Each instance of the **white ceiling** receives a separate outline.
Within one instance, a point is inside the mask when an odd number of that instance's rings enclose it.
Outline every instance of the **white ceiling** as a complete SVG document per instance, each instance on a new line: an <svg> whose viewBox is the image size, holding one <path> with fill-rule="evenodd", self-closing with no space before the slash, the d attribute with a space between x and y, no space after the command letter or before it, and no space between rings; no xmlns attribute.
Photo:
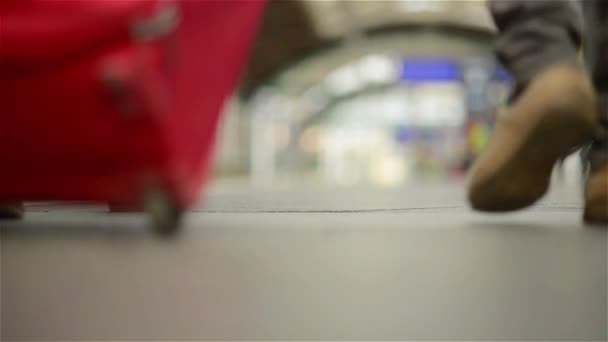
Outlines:
<svg viewBox="0 0 608 342"><path fill-rule="evenodd" d="M303 60L281 73L275 80L276 84L286 93L297 94L323 79L332 71L345 64L359 59L372 53L386 56L443 55L448 55L458 59L467 59L479 56L486 56L491 54L491 45L486 41L469 40L452 36L447 36L443 33L434 31L424 31L415 33L391 33L369 39L365 38L359 39L353 44L323 51L311 58Z"/></svg>
<svg viewBox="0 0 608 342"><path fill-rule="evenodd" d="M487 10L485 0L299 0L305 3L313 18L317 31L321 36L328 37L342 36L359 29L387 26L391 24L434 23L452 24L487 31L494 31L493 22Z"/></svg>

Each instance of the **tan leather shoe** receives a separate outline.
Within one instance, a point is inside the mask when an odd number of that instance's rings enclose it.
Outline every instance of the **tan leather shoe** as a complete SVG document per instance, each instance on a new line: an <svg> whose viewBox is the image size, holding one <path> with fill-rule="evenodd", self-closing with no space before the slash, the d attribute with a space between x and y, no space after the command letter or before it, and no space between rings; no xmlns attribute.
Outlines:
<svg viewBox="0 0 608 342"><path fill-rule="evenodd" d="M605 163L602 167L593 169L590 172L587 179L585 190L585 198L584 221L590 224L608 225L608 163Z"/></svg>
<svg viewBox="0 0 608 342"><path fill-rule="evenodd" d="M23 203L19 202L0 202L0 219L19 219L23 217L24 213L24 208Z"/></svg>
<svg viewBox="0 0 608 342"><path fill-rule="evenodd" d="M556 65L548 68L531 82L527 88L505 114L499 117L489 145L473 166L468 195L472 207L477 210L495 212L517 210L531 205L545 194L549 186L553 167L559 159L588 141L593 135L599 124L595 92L586 74L574 65Z"/></svg>

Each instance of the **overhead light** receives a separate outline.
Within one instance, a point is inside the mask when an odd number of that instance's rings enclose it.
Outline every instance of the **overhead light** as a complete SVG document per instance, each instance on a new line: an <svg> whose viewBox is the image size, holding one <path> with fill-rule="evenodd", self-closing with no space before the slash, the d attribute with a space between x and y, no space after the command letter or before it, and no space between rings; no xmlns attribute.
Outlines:
<svg viewBox="0 0 608 342"><path fill-rule="evenodd" d="M444 6L443 1L416 0L399 0L396 4L402 11L407 12L415 13L426 12L439 12L443 10Z"/></svg>
<svg viewBox="0 0 608 342"><path fill-rule="evenodd" d="M360 60L358 64L358 69L361 76L365 81L376 84L387 84L392 83L398 79L398 69L393 60L388 57L380 55L368 55Z"/></svg>

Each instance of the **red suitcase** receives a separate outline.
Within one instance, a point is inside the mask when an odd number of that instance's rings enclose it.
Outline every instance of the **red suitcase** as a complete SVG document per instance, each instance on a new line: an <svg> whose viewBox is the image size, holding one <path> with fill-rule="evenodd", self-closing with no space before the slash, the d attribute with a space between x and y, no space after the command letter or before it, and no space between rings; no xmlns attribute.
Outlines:
<svg viewBox="0 0 608 342"><path fill-rule="evenodd" d="M159 232L168 233L175 231L180 213L197 200L209 164L217 121L224 101L234 88L263 6L263 0L183 0L167 1L139 0L1 0L0 9L0 201L85 200L109 202L118 207L149 210Z"/></svg>

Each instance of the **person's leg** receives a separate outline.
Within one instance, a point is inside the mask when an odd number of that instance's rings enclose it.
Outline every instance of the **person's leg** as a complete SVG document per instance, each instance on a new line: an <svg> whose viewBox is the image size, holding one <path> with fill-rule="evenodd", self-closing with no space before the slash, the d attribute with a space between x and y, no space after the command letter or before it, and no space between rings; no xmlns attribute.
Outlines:
<svg viewBox="0 0 608 342"><path fill-rule="evenodd" d="M584 7L585 27L585 47L586 59L593 75L593 80L597 89L604 92L608 91L608 1L602 0L583 0Z"/></svg>
<svg viewBox="0 0 608 342"><path fill-rule="evenodd" d="M585 190L585 211L584 215L585 221L593 223L608 223L608 1L594 0L587 0L584 2L585 8L586 36L585 43L587 60L593 75L594 84L599 94L600 101L599 108L601 124L602 128L597 133L594 141L587 152L588 168L588 175Z"/></svg>
<svg viewBox="0 0 608 342"><path fill-rule="evenodd" d="M473 166L469 195L469 199L473 208L485 211L504 211L521 209L535 202L545 193L549 185L553 168L558 160L590 140L597 127L597 113L595 93L587 75L579 61L579 48L582 36L581 12L572 1L502 0L490 0L489 5L499 31L496 46L498 57L515 77L518 91L508 111L499 117L489 145Z"/></svg>
<svg viewBox="0 0 608 342"><path fill-rule="evenodd" d="M608 224L608 92L600 92L600 103L599 107L602 118L602 128L598 131L586 157L588 161L588 170L587 181L585 187L585 205L584 218L587 223Z"/></svg>
<svg viewBox="0 0 608 342"><path fill-rule="evenodd" d="M516 79L517 85L521 87L526 85L544 69L550 65L558 63L570 63L574 65L579 65L579 56L578 51L582 41L582 30L583 24L580 6L575 2L567 0L489 0L488 4L498 31L498 35L495 42L495 49L497 57Z"/></svg>

